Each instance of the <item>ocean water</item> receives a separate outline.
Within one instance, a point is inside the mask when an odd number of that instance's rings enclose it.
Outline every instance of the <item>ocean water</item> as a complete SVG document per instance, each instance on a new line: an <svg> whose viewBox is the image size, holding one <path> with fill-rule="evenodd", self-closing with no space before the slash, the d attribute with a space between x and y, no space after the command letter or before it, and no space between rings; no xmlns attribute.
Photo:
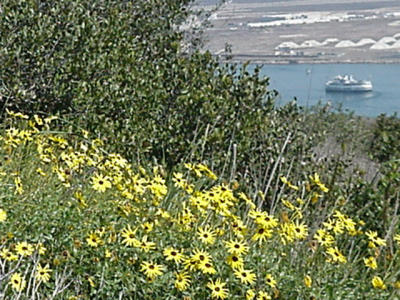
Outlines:
<svg viewBox="0 0 400 300"><path fill-rule="evenodd" d="M308 107L320 103L324 104L329 103L334 107L341 106L343 110L348 111L360 116L375 117L383 113L390 115L397 113L400 117L400 65L392 64L301 64L279 65L267 65L262 67L260 76L266 76L270 78L270 84L269 88L277 90L279 93L276 103L282 105L291 101L295 98L300 106ZM371 80L373 85L373 91L362 93L329 93L325 92L325 83L337 75L343 75L345 74L351 74L357 79ZM256 65L250 65L249 70L253 69Z"/></svg>

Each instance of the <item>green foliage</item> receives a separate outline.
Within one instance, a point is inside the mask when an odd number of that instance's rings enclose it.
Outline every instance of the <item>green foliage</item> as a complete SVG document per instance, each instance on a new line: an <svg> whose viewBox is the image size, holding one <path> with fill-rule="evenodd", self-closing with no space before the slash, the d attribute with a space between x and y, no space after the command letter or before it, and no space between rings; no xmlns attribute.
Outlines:
<svg viewBox="0 0 400 300"><path fill-rule="evenodd" d="M221 170L225 177L241 177L271 197L277 197L271 188L278 178L280 171L290 167L296 174L310 159L314 134L309 134L302 124L303 120L298 107L292 104L278 109L274 108L275 91L268 90L268 78L259 78L259 67L250 73L248 66L224 65L208 53L196 50L197 40L185 38L188 34L179 30L179 25L183 23L191 13L187 6L191 1L124 1L76 1L47 3L23 2L17 11L15 1L6 1L2 4L0 44L2 48L0 78L2 82L0 89L5 107L30 114L36 112L43 114L59 113L69 120L70 128L84 128L94 136L104 139L109 150L122 152L134 161L155 160L170 167L181 161L208 161L213 167Z"/></svg>
<svg viewBox="0 0 400 300"><path fill-rule="evenodd" d="M291 178L281 178L277 188L280 192L272 212L256 208L263 200L263 195L254 190L243 193L247 183L227 182L218 178L205 164L190 164L175 167L174 172L165 172L161 166L132 164L118 153L106 153L100 140L89 140L81 136L82 132L54 132L54 118L28 117L18 113L11 113L0 129L0 200L0 279L0 289L6 299L54 298L71 300L82 299L218 299L213 293L223 290L219 299L262 299L262 295L277 299L394 299L399 296L400 282L398 278L400 247L400 232L394 225L377 232L375 226L386 221L375 217L376 224L360 218L360 211L347 212L354 207L344 201L331 202L331 190L336 193L335 186L327 189L327 182L314 173L304 177L295 184L290 183ZM387 165L387 176L379 186L380 193L386 188L386 196L398 201L398 164ZM176 273L186 274L189 281L184 285L177 285ZM48 277L39 276L39 266L48 268ZM390 214L389 223L395 224L397 217ZM21 276L22 285L12 279L17 275ZM220 282L219 290L209 287ZM232 254L240 263L233 263ZM376 213L384 211L378 207Z"/></svg>
<svg viewBox="0 0 400 300"><path fill-rule="evenodd" d="M1 94L4 107L27 113L61 113L70 119L73 125L87 129L93 134L109 140L118 140L118 144L110 143L130 157L138 159L156 159L171 165L185 157L193 159L216 158L216 164L223 165L233 143L239 145L241 153L249 153L252 141L266 134L262 124L266 120L275 120L271 113L275 92L267 92L268 79L259 79L258 72L250 75L244 66L240 72L237 67L222 65L208 53L201 53L196 50L190 55L185 52L197 40L184 38L186 32L179 31L179 25L183 23L191 13L186 6L192 1L70 1L66 2L6 1L2 3L0 31Z"/></svg>
<svg viewBox="0 0 400 300"><path fill-rule="evenodd" d="M384 162L393 159L400 159L400 120L397 115L387 116L384 114L381 115L376 118L376 123L373 129L373 138L370 145L370 150L373 158L380 162Z"/></svg>
<svg viewBox="0 0 400 300"><path fill-rule="evenodd" d="M400 226L396 218L392 218L398 215L400 188L400 165L398 160L384 163L380 169L380 174L374 183L372 184L364 180L357 180L354 187L351 205L355 207L352 209L358 211L359 215L365 219L370 226L372 226L381 231L390 230L394 230Z"/></svg>
<svg viewBox="0 0 400 300"><path fill-rule="evenodd" d="M33 115L60 114L62 118L58 128L74 137L68 141L50 131L50 119L32 118L23 130L15 129L11 123L3 123L0 175L1 208L9 214L0 237L12 251L15 243L25 239L32 243L45 242L49 248L44 261L66 278L74 277L74 283L66 294L81 293L88 297L116 298L116 294L140 299L163 297L165 284L172 286L171 298L183 296L173 286L173 273L169 273L153 284L142 276L138 259L164 260L160 250L170 244L179 244L187 250L194 245L205 248L200 242L195 240L197 227L208 223L215 228L223 228L231 239L234 235L232 222L243 219L253 234L256 228L247 214L255 205L270 212L284 225L307 227L307 239L300 238L292 246L282 242L283 229L262 249L247 237L253 248L247 262L256 271L260 265L271 267L259 273L273 272L280 280L281 298L306 297L356 299L357 292L370 299L396 294L398 263L390 260L400 253L392 237L398 232L399 176L400 123L396 117L380 116L374 125L368 120L319 108L306 113L294 103L274 108L276 92L268 89L268 78L259 78L259 66L250 72L249 65L222 64L209 53L199 51L197 36L180 29L191 13L188 7L191 1L159 0L118 1L114 0L45 2L4 0L0 7L0 81L1 112L7 108ZM238 192L245 192L252 197L231 211L218 216L218 209L208 210L206 219L193 198L208 193L208 181L196 179L188 183L172 171L181 162L206 162L221 175L220 189L234 191L235 201L247 199ZM348 220L348 235L342 237L340 232L334 232L338 247L348 254L348 265L326 265L327 254L324 247L314 248L314 232L335 215L338 223ZM363 255L379 255L378 250L369 249L366 240L359 237L367 228L378 232L387 242L387 257L381 255L377 272L368 269L368 282L365 278ZM149 253L123 246L121 232L130 224L138 225L141 238L153 237L160 247ZM213 253L235 298L243 297L244 290L223 264L226 250L220 239ZM202 285L193 285L192 296L199 299L209 297L204 274L195 274L193 281ZM370 281L375 274L382 276L389 288L383 291L372 289ZM91 248L88 241L91 233L102 234L104 227L107 232L102 238L107 243ZM99 172L105 174L101 181L113 183L105 193L97 190L94 183ZM124 159L117 155L106 155L107 151L115 151L142 165L133 171ZM20 268L26 274L31 273L39 257L33 256L29 264ZM305 273L313 275L314 285L311 289L302 283ZM354 217L360 232L355 232L348 217L337 214L337 210ZM102 140L91 142L76 137L87 133ZM147 220L158 229L147 232L140 226ZM375 165L365 155L369 145L373 158L385 164ZM147 173L154 161L167 167L166 175L159 167ZM41 286L44 292L50 291L57 282ZM173 220L159 214L164 210L173 214ZM61 274L61 269L71 270L72 274ZM189 227L182 230L182 219ZM315 263L322 267L315 274ZM33 211L29 218L25 217L26 211ZM212 205L221 201L213 198Z"/></svg>
<svg viewBox="0 0 400 300"><path fill-rule="evenodd" d="M383 142L376 142L376 131L382 121L343 113L335 110L331 111L320 106L315 108L310 112L305 114L303 126L314 136L312 152L313 158L303 170L310 168L318 171L324 178L330 191L323 199L327 206L344 205L348 213L357 211L358 215L370 226L380 232L384 232L399 225L396 222L392 223L393 218L397 213L397 201L400 188L398 184L399 178L399 165L396 159L396 149L392 149L392 160L384 163L378 163L372 160L370 156L377 157ZM397 141L387 142L386 147L392 147ZM384 128L393 132L393 136L397 135L389 125ZM375 150L371 150L371 145L376 144ZM391 122L396 122L396 119L390 118ZM297 171L292 176L298 176Z"/></svg>
<svg viewBox="0 0 400 300"><path fill-rule="evenodd" d="M6 106L15 108L20 111L65 112L80 114L90 111L94 114L92 99L96 95L100 96L98 109L102 114L104 107L113 106L112 102L121 102L125 91L124 87L131 85L132 91L139 88L141 64L153 64L177 52L181 35L174 27L183 22L189 13L185 8L190 0L172 1L112 1L114 0L51 2L33 1L2 1L0 13L0 31L1 95ZM87 108L77 105L73 102L81 102L86 98ZM105 90L98 89L102 86L107 86Z"/></svg>

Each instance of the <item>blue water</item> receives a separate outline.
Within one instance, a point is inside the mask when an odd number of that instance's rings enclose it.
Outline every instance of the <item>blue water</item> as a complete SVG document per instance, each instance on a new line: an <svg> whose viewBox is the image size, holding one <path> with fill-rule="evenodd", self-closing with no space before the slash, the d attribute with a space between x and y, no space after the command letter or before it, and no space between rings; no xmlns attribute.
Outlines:
<svg viewBox="0 0 400 300"><path fill-rule="evenodd" d="M357 115L373 117L383 113L390 115L396 112L400 116L400 65L392 64L300 64L296 65L264 65L261 71L261 76L266 76L270 78L270 89L276 89L279 93L277 104L282 105L291 101L296 97L297 103L301 106L308 107L316 104L320 102L324 104L329 102L334 107L341 106L343 110L353 112ZM374 88L373 92L361 93L325 93L325 82L340 74L353 74L355 78L360 79L371 80Z"/></svg>

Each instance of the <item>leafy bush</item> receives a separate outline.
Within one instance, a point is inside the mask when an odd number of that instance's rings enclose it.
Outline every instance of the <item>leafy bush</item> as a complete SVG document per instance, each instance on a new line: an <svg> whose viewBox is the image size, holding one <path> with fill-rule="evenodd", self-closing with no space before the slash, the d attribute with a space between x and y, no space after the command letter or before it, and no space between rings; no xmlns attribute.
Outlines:
<svg viewBox="0 0 400 300"><path fill-rule="evenodd" d="M397 115L387 116L383 114L377 117L373 132L373 138L370 145L370 150L372 157L380 162L384 162L388 161L392 159L400 159L400 120Z"/></svg>
<svg viewBox="0 0 400 300"><path fill-rule="evenodd" d="M92 96L100 95L98 111L106 113L103 109L114 102L122 101L121 96L125 94L124 87L131 85L134 91L139 87L139 83L147 73L143 73L139 76L142 64L152 64L174 54L179 47L180 34L173 26L184 21L188 14L184 7L190 0L172 1L115 1L111 0L52 2L24 1L7 1L2 1L0 14L1 76L1 96L6 106L15 108L21 111L63 112L80 113L93 111ZM81 103L85 99L86 106L76 106L75 102ZM108 87L101 90L102 85Z"/></svg>
<svg viewBox="0 0 400 300"><path fill-rule="evenodd" d="M299 118L298 110L293 106L277 110L272 107L276 92L268 90L268 78L259 78L259 68L251 75L247 70L247 66L223 65L209 54L194 49L189 56L184 50L192 43L179 28L191 13L188 7L189 1L98 1L44 2L26 1L3 1L1 8L0 37L0 78L1 82L0 91L4 107L28 113L51 114L59 113L70 120L71 128L84 128L94 136L105 139L110 150L122 151L126 156L138 161L155 159L170 166L182 160L212 161L215 167L244 174L247 163L261 165L277 159L281 152L304 150L304 134L297 135L300 131L296 128Z"/></svg>

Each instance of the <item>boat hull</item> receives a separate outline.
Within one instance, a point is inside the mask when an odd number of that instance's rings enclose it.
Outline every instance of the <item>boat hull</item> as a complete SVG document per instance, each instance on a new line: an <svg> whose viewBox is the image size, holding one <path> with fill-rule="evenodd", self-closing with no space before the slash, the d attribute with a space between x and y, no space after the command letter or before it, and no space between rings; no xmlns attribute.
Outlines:
<svg viewBox="0 0 400 300"><path fill-rule="evenodd" d="M342 85L329 85L327 84L325 88L326 92L369 92L373 90L373 89L372 85L348 85L350 86Z"/></svg>
<svg viewBox="0 0 400 300"><path fill-rule="evenodd" d="M345 76L337 75L333 80L326 82L325 87L326 91L329 92L368 92L372 91L373 87L372 86L372 82L368 80L358 80L354 79L352 75L343 75Z"/></svg>

